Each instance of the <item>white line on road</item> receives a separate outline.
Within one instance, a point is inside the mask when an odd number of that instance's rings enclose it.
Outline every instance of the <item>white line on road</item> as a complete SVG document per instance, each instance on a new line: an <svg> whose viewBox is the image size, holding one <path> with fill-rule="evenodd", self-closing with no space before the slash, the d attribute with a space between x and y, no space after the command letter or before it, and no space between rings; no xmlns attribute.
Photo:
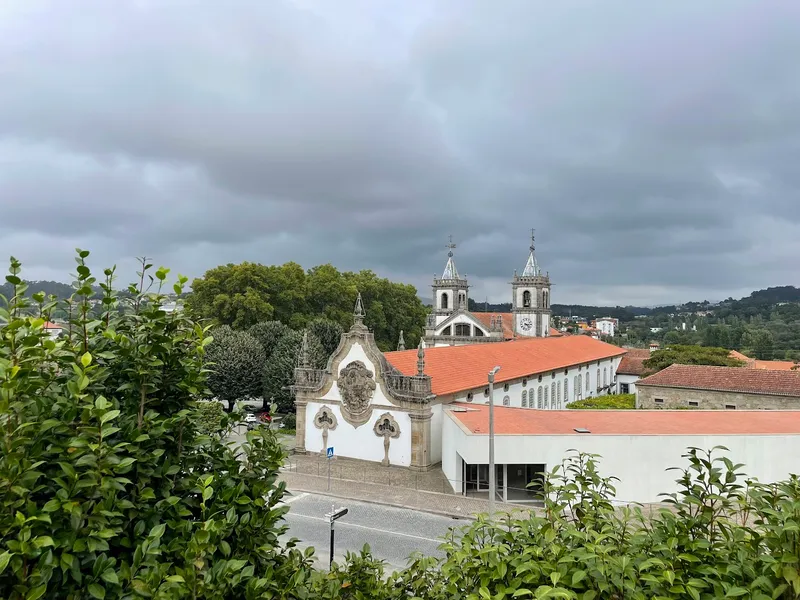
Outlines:
<svg viewBox="0 0 800 600"><path fill-rule="evenodd" d="M297 500L304 498L310 494L304 492L299 495L290 497L286 500L282 501L282 504L289 504Z"/></svg>
<svg viewBox="0 0 800 600"><path fill-rule="evenodd" d="M370 531L378 532L420 540L431 542L442 543L442 540L393 531L370 527L366 526L342 521L338 521L338 526L343 526L362 529ZM328 519L320 517L313 516L296 513L289 513L285 516L288 517L295 516L328 523Z"/></svg>

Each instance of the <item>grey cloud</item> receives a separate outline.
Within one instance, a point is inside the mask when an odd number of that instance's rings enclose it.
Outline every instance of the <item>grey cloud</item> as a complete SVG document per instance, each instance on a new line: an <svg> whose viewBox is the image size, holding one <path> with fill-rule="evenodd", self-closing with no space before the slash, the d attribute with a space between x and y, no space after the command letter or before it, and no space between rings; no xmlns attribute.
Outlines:
<svg viewBox="0 0 800 600"><path fill-rule="evenodd" d="M800 230L797 159L800 150L800 80L795 63L800 51L800 6L780 0L643 3L632 0L486 3L480 0L342 1L334 4L316 0L218 3L84 0L69 6L55 0L34 3L17 0L4 4L0 37L0 251L30 258L33 274L57 271L64 245L93 246L98 262L131 265L130 256L147 254L192 276L225 261L298 262L307 266L329 261L348 269L371 268L386 276L407 278L427 296L430 275L443 267L446 235L457 236L459 268L469 274L476 297L507 299L507 279L524 265L529 227L537 227L539 258L558 286L553 299L576 302L669 302L791 282Z"/></svg>

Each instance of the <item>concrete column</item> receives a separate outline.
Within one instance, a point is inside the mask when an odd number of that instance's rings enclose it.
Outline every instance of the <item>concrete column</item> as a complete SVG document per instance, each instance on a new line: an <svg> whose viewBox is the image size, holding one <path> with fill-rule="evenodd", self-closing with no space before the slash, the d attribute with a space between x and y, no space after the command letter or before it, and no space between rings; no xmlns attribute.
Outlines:
<svg viewBox="0 0 800 600"><path fill-rule="evenodd" d="M417 471L426 471L430 468L431 464L430 456L431 452L431 423L432 413L429 409L427 414L410 413L411 427L411 454L410 469Z"/></svg>
<svg viewBox="0 0 800 600"><path fill-rule="evenodd" d="M306 426L306 410L307 404L305 401L295 400L296 410L296 430L295 453L306 454L305 438Z"/></svg>

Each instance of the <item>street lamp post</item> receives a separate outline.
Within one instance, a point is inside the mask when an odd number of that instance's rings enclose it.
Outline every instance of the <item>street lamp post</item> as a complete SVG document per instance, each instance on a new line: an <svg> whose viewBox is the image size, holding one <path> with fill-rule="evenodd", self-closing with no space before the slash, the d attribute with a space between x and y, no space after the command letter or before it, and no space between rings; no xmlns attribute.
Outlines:
<svg viewBox="0 0 800 600"><path fill-rule="evenodd" d="M489 515L491 519L494 515L495 509L496 485L495 461L494 456L494 383L496 373L500 370L500 366L496 366L488 373L489 393Z"/></svg>

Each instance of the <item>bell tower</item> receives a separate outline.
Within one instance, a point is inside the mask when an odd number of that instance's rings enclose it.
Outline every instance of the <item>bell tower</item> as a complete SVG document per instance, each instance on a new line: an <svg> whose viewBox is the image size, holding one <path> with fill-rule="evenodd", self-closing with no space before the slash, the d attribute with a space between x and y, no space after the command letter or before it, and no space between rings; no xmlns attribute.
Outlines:
<svg viewBox="0 0 800 600"><path fill-rule="evenodd" d="M514 331L517 336L523 336L546 337L550 335L550 293L551 285L548 273L543 275L535 256L535 230L531 230L531 241L529 257L521 276L515 271L512 283L512 309L514 325Z"/></svg>
<svg viewBox="0 0 800 600"><path fill-rule="evenodd" d="M432 285L434 306L431 316L435 326L447 319L451 314L463 307L466 311L468 303L468 285L466 277L461 277L457 270L453 256L453 251L456 247L451 234L447 246L448 252L448 259L441 277L434 276L434 280Z"/></svg>

